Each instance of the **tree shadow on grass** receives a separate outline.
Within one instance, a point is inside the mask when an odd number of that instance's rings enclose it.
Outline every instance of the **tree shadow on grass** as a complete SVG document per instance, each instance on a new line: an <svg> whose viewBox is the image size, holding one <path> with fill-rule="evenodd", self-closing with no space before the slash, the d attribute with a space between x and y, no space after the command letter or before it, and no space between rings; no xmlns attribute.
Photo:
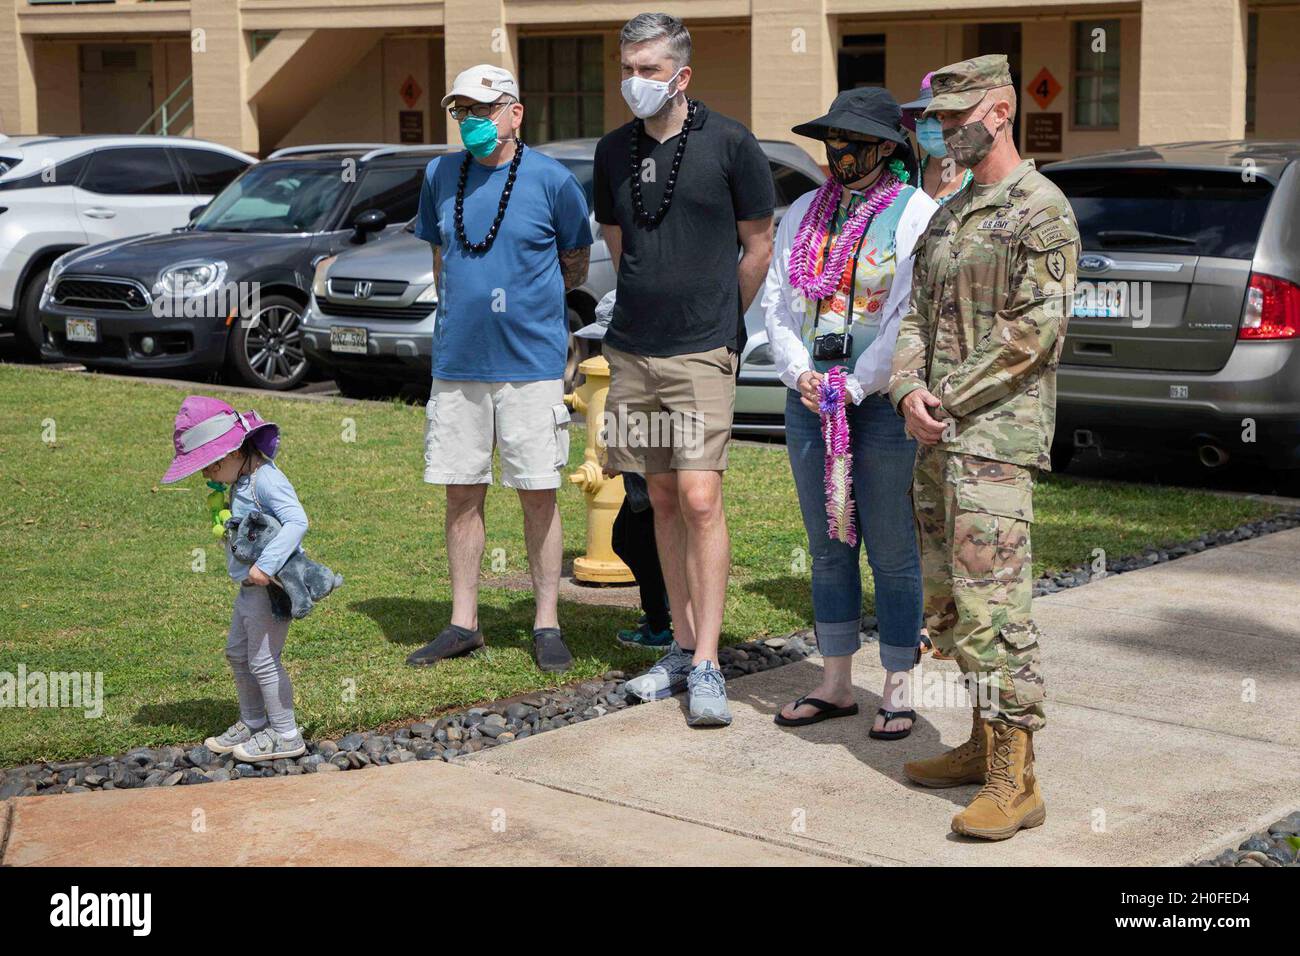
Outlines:
<svg viewBox="0 0 1300 956"><path fill-rule="evenodd" d="M390 643L414 648L431 641L450 620L452 607L450 600L400 597L378 597L353 602L349 608L374 620ZM618 629L633 626L636 612L617 606L593 605L561 599L558 603L559 617L564 639L574 654L622 662L635 662L641 658L625 653L614 637ZM522 593L505 607L480 603L479 623L488 645L499 648L508 647L530 650L535 606L531 594Z"/></svg>
<svg viewBox="0 0 1300 956"><path fill-rule="evenodd" d="M235 706L231 699L197 698L193 699L141 705L132 718L132 724L146 726L172 726L182 728L205 728L224 727L229 721Z"/></svg>

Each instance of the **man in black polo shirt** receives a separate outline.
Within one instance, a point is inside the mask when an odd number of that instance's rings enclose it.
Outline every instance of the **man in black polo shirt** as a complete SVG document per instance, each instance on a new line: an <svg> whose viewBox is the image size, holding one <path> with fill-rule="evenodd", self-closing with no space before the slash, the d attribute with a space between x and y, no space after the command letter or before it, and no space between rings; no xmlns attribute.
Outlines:
<svg viewBox="0 0 1300 956"><path fill-rule="evenodd" d="M690 687L689 725L729 725L731 718L717 656L731 553L721 498L731 428L743 314L762 284L771 258L774 185L768 161L752 134L742 125L689 99L691 37L679 19L665 14L642 14L627 22L620 36L624 99L638 118L601 138L595 154L595 212L618 273L616 306L603 345L612 372L605 424L610 470L645 474L655 513L655 529L677 640L655 666L626 685L642 699L658 699Z"/></svg>

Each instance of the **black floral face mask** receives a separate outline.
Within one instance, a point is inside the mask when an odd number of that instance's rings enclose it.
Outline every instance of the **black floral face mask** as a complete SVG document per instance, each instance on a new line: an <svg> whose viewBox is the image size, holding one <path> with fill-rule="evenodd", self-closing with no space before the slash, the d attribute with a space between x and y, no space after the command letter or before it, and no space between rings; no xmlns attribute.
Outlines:
<svg viewBox="0 0 1300 956"><path fill-rule="evenodd" d="M860 141L847 141L844 146L833 146L830 140L825 143L828 166L832 175L841 183L845 185L859 181L868 176L880 166L886 159L883 142L871 143Z"/></svg>

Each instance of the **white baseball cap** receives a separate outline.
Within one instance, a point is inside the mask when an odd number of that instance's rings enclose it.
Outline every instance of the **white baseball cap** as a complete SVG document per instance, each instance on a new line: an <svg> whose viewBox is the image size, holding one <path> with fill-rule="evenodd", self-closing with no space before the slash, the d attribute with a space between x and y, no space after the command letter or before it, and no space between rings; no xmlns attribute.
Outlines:
<svg viewBox="0 0 1300 956"><path fill-rule="evenodd" d="M487 64L480 64L461 72L455 79L452 90L442 99L441 104L443 108L449 107L457 96L468 97L483 103L490 103L507 94L518 100L520 95L517 81L511 72L503 68Z"/></svg>

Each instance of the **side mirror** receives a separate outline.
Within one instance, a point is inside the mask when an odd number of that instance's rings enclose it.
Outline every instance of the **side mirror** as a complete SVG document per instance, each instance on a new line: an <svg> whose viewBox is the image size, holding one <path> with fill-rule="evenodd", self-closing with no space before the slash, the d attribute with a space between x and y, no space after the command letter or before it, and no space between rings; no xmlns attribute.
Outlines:
<svg viewBox="0 0 1300 956"><path fill-rule="evenodd" d="M202 213L206 209L208 204L202 204L192 208L189 213L188 220L192 224Z"/></svg>
<svg viewBox="0 0 1300 956"><path fill-rule="evenodd" d="M387 214L381 209L370 209L358 215L353 224L353 234L351 241L358 244L366 242L369 234L381 231L387 226Z"/></svg>

